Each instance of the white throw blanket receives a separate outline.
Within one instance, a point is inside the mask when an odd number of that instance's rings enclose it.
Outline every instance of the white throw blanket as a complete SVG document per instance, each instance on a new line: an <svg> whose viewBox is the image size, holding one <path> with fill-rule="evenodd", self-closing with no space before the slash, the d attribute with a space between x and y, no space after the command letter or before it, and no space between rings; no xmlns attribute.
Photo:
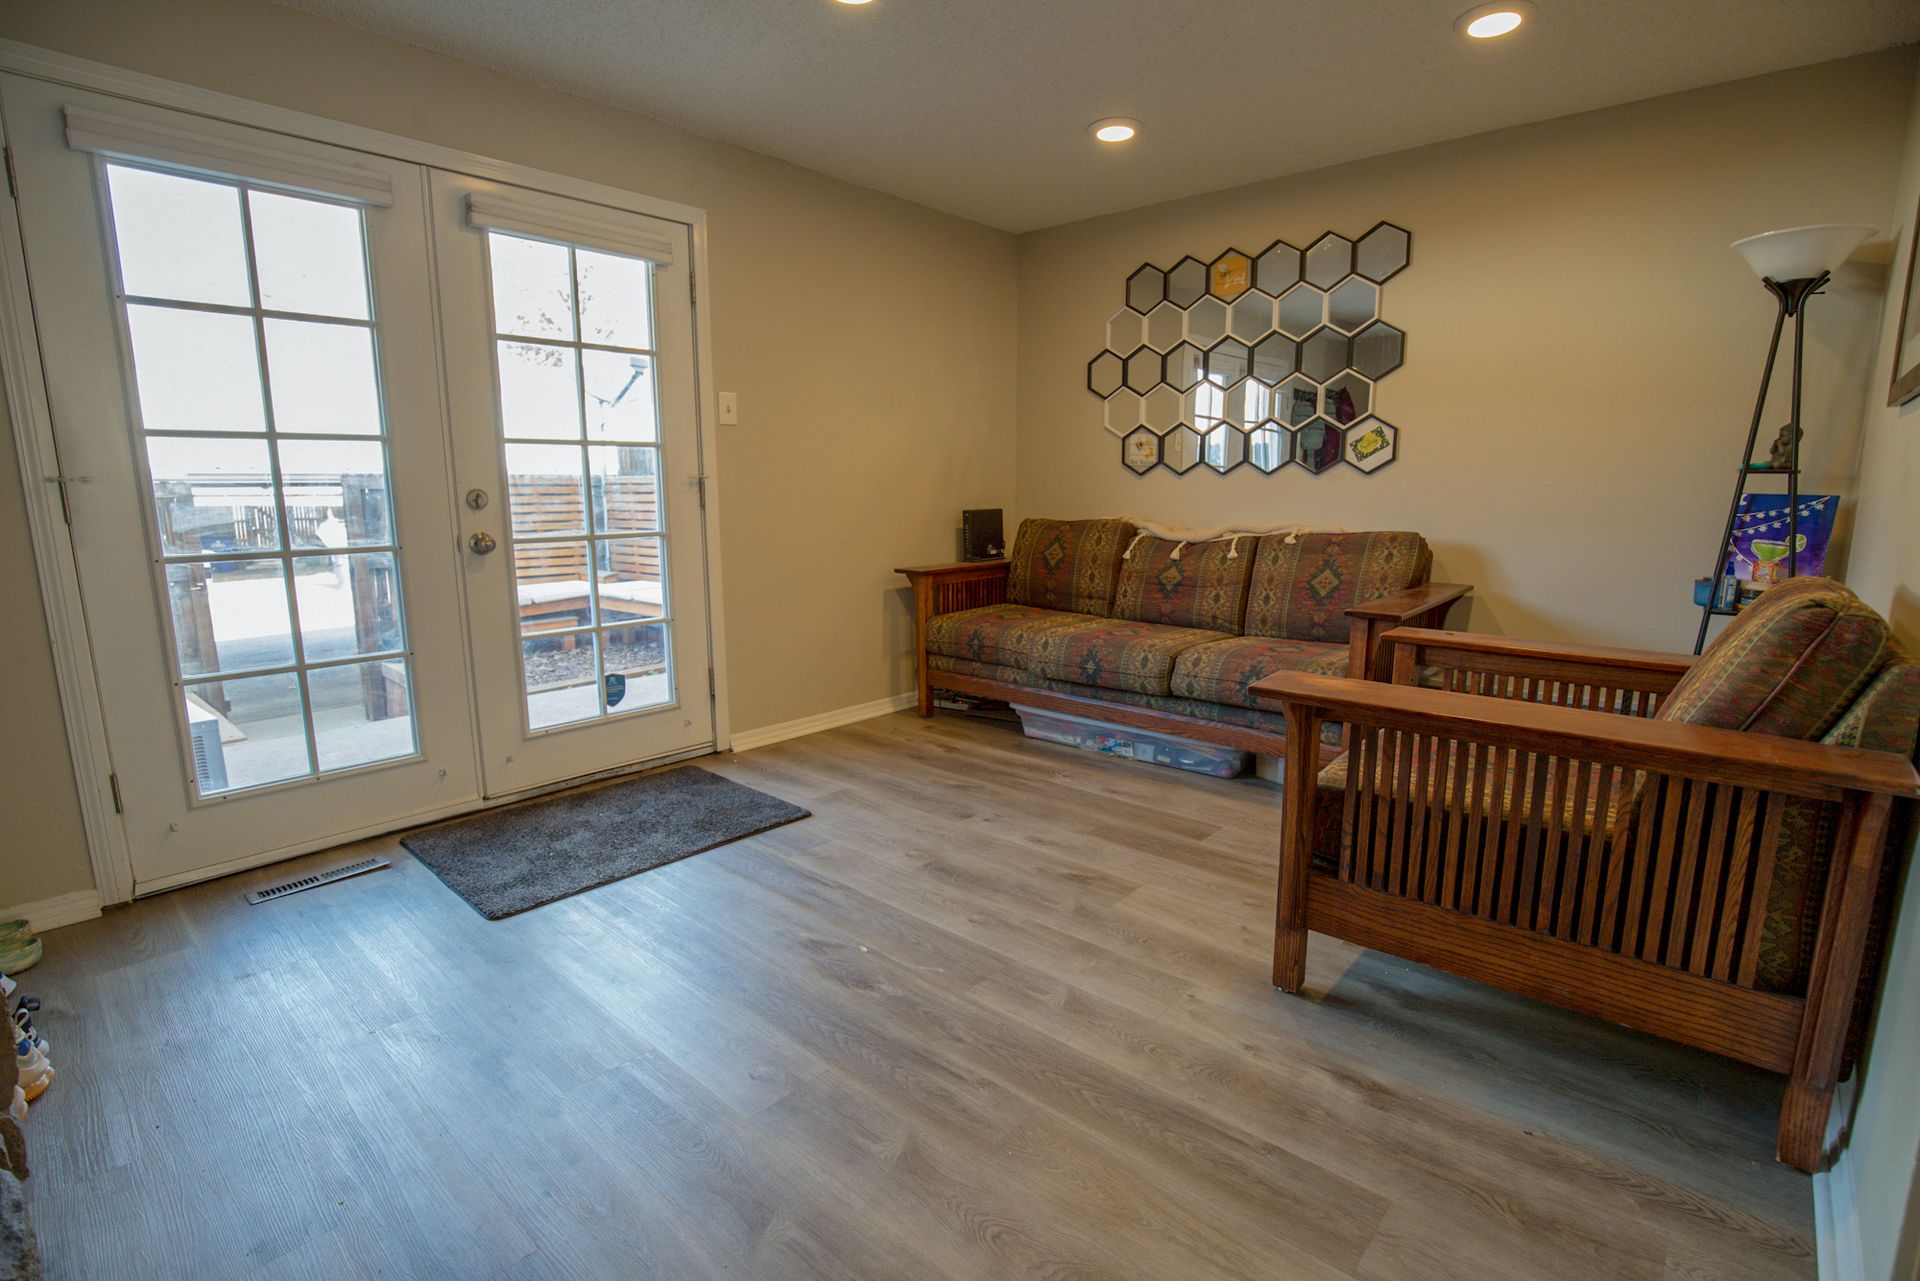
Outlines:
<svg viewBox="0 0 1920 1281"><path fill-rule="evenodd" d="M1255 539L1268 534L1286 534L1288 543L1295 542L1300 534L1310 532L1344 533L1348 531L1339 526L1290 523L1263 526L1253 525L1231 525L1203 528L1177 526L1146 519L1122 517L1139 530L1122 557L1128 560L1141 539L1151 537L1179 543L1170 555L1170 559L1179 560L1186 544L1230 539L1234 541L1227 559L1238 559L1238 543L1243 538Z"/></svg>

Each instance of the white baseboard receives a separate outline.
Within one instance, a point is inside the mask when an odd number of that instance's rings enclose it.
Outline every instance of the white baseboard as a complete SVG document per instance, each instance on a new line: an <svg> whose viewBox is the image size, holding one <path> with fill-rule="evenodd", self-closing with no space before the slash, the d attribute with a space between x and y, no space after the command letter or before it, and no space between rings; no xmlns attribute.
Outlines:
<svg viewBox="0 0 1920 1281"><path fill-rule="evenodd" d="M0 920L26 919L35 933L96 918L101 915L101 903L97 891L89 889L38 901L0 909Z"/></svg>
<svg viewBox="0 0 1920 1281"><path fill-rule="evenodd" d="M787 722L733 733L730 747L736 752L748 751L783 741L893 713L917 705L917 695L911 691L870 702L814 715Z"/></svg>
<svg viewBox="0 0 1920 1281"><path fill-rule="evenodd" d="M1837 1089L1830 1111L1825 1150L1836 1152L1829 1166L1811 1177L1814 1204L1818 1276L1821 1281L1865 1281L1850 1145L1835 1147L1845 1141L1853 1109L1853 1096L1859 1073Z"/></svg>

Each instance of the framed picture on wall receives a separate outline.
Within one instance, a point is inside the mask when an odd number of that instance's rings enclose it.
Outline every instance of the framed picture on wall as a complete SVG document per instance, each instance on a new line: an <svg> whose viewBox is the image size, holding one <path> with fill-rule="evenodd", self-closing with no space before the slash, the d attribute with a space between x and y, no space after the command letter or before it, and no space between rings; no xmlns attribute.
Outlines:
<svg viewBox="0 0 1920 1281"><path fill-rule="evenodd" d="M1889 406L1900 405L1920 395L1920 300L1917 296L1920 276L1915 270L1916 259L1920 259L1920 210L1909 225L1908 252L1899 326L1896 335L1893 368L1888 402Z"/></svg>

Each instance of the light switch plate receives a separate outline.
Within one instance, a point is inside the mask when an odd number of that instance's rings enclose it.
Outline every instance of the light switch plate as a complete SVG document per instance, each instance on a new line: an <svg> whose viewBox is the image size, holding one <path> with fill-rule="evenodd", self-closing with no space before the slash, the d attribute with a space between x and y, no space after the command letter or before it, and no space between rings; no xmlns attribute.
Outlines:
<svg viewBox="0 0 1920 1281"><path fill-rule="evenodd" d="M736 425L738 420L738 400L737 393L729 391L720 391L718 395L718 421L720 425Z"/></svg>

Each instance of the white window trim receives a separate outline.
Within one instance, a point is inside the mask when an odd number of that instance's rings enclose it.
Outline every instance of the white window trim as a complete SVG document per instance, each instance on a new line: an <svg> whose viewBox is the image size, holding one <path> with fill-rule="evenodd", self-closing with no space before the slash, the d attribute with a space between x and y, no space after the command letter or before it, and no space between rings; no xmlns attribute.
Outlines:
<svg viewBox="0 0 1920 1281"><path fill-rule="evenodd" d="M1 380L13 429L34 553L95 884L102 905L130 901L134 890L130 852L113 794L112 764L72 549L65 524L47 393L41 377L16 205L0 201L0 362L10 375ZM394 159L605 206L610 214L635 213L689 226L694 280L707 277L708 217L701 208L328 119L0 39L0 71L315 142ZM704 542L709 600L709 659L712 668L715 751L729 750L731 741L719 534L720 496L710 309L696 296L694 305L696 402L701 472L705 478ZM288 857L306 850L288 847L274 857Z"/></svg>

